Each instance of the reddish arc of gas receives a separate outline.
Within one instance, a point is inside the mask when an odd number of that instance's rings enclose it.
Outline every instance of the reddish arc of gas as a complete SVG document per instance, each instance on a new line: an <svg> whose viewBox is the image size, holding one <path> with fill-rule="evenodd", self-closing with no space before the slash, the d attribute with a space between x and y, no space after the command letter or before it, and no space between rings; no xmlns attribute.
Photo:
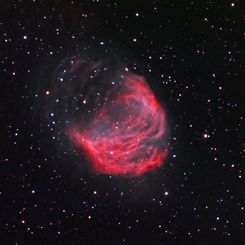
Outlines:
<svg viewBox="0 0 245 245"><path fill-rule="evenodd" d="M166 143L167 133L166 112L154 95L152 91L143 77L135 75L129 75L119 87L110 90L110 97L106 104L95 113L90 120L89 124L86 125L83 120L69 129L69 136L76 146L84 152L90 165L95 172L113 175L134 176L138 176L158 168L163 165L168 154Z"/></svg>

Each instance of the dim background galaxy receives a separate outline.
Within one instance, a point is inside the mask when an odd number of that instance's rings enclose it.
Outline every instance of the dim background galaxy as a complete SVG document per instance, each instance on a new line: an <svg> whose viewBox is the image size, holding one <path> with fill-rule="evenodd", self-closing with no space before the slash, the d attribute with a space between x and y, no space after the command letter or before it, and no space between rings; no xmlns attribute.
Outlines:
<svg viewBox="0 0 245 245"><path fill-rule="evenodd" d="M3 0L0 4L0 173L0 244L92 244L201 245L245 245L245 188L244 99L245 95L244 76L244 14L241 1L188 0L121 1L99 0L70 1L54 0L11 1Z"/></svg>

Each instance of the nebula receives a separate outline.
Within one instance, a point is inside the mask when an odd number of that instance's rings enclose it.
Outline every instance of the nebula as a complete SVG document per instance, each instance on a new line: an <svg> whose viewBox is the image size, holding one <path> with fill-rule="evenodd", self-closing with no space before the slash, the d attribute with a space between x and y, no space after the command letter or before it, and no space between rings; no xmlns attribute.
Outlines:
<svg viewBox="0 0 245 245"><path fill-rule="evenodd" d="M47 115L51 120L56 122L55 126L59 128L59 131L64 132L78 153L81 153L81 158L86 158L89 167L97 173L126 176L138 176L158 168L163 165L168 154L167 143L167 122L165 110L155 96L144 77L132 73L122 65L114 60L94 61L89 58L74 57L64 61L59 66L55 74L55 79L51 87L50 93L47 97L47 107L46 111Z"/></svg>
<svg viewBox="0 0 245 245"><path fill-rule="evenodd" d="M109 100L92 118L88 127L82 122L74 127L69 131L70 138L78 147L84 151L92 167L96 172L108 174L139 176L162 165L167 155L167 150L163 143L166 135L166 113L156 99L143 77L132 75L125 78L125 81L111 91Z"/></svg>

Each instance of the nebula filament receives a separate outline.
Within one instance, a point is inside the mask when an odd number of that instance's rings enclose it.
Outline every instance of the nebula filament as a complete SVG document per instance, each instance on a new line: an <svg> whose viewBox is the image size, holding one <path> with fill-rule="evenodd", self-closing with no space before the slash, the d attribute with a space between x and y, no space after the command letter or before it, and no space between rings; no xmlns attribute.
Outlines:
<svg viewBox="0 0 245 245"><path fill-rule="evenodd" d="M69 130L70 139L74 142L76 146L84 152L94 171L105 174L116 175L138 176L161 166L164 162L167 156L166 141L166 113L154 95L152 91L143 77L131 74L124 77L124 80L112 88L110 90L103 106L90 117L89 124L82 119Z"/></svg>

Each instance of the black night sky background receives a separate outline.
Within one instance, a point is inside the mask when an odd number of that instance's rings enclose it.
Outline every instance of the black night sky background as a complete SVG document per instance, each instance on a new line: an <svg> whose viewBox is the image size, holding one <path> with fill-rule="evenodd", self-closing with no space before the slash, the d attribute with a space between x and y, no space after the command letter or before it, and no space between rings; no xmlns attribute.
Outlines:
<svg viewBox="0 0 245 245"><path fill-rule="evenodd" d="M2 0L0 4L0 123L0 244L100 244L199 245L214 244L245 245L245 188L244 100L245 96L244 75L244 14L241 1L189 0L130 0L83 0L79 1L45 0ZM158 100L165 109L168 123L168 157L161 167L137 177L117 176L93 172L86 157L72 143L60 124L64 118L57 112L63 109L62 104L55 107L54 111L50 111L50 104L58 88L54 85L59 73L60 64L64 67L67 61L77 56L86 57L102 62L116 56L119 62L108 68L107 78L117 69L125 69L145 78ZM70 121L81 114L75 109L70 111Z"/></svg>

